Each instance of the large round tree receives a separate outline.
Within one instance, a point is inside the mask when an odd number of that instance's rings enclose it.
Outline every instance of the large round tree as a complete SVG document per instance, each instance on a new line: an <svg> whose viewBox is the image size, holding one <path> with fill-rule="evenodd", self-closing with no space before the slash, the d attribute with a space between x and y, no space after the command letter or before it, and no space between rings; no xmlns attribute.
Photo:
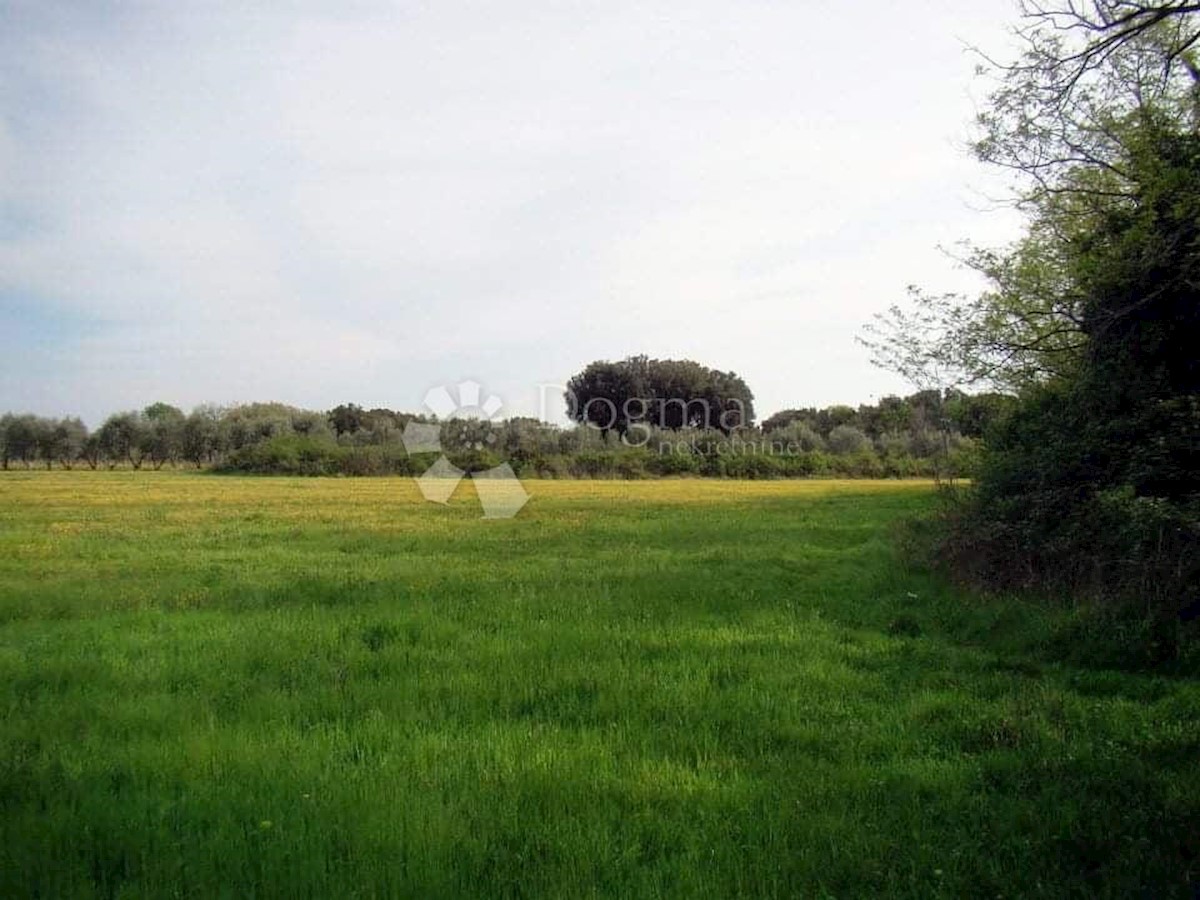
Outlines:
<svg viewBox="0 0 1200 900"><path fill-rule="evenodd" d="M690 427L720 430L727 434L754 421L753 395L743 379L735 373L710 368L690 360L663 360L634 355L618 362L594 361L570 379L565 396L569 415L576 421L623 435L635 424L672 429Z"/></svg>

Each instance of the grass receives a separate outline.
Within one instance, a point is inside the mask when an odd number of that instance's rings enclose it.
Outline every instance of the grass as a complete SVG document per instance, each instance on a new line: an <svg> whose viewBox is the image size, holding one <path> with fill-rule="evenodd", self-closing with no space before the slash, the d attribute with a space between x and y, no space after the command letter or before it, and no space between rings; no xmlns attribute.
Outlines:
<svg viewBox="0 0 1200 900"><path fill-rule="evenodd" d="M853 482L535 482L531 504L513 521L484 521L467 485L447 508L424 504L408 479L259 479L161 473L5 473L0 484L0 895L53 897L606 896L1193 896L1200 842L1200 687L1195 680L1083 668L1055 661L1039 644L1055 612L958 596L896 557L890 526L933 503L928 484Z"/></svg>

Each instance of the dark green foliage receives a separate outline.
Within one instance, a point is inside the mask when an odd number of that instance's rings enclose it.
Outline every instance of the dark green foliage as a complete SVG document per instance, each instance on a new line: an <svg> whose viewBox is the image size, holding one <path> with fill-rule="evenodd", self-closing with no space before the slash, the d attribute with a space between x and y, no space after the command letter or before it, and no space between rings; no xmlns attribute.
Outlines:
<svg viewBox="0 0 1200 900"><path fill-rule="evenodd" d="M615 363L606 361L593 362L569 380L565 397L568 415L577 422L593 425L606 433L611 430L623 436L632 428L651 426L661 429L700 428L728 433L754 423L753 393L736 373L711 369L689 360L660 360L637 355Z"/></svg>
<svg viewBox="0 0 1200 900"><path fill-rule="evenodd" d="M946 408L947 416L961 434L967 437L980 439L985 438L990 430L1001 422L1006 415L1015 407L1017 400L1012 395L989 392L977 394L968 394L960 392L952 392L947 397Z"/></svg>
<svg viewBox="0 0 1200 900"><path fill-rule="evenodd" d="M650 455L646 463L648 470L658 476L688 475L697 473L699 467L697 455L690 453L666 453Z"/></svg>
<svg viewBox="0 0 1200 900"><path fill-rule="evenodd" d="M696 476L750 478L827 476L842 477L921 477L966 475L978 444L954 431L944 437L929 430L929 405L937 400L916 394L909 398L886 398L876 407L836 407L780 413L770 428L739 427L727 430L633 424L623 436L592 423L562 428L526 416L496 421L474 418L452 418L440 423L440 445L452 463L470 473L508 463L521 476L625 478ZM0 417L0 447L5 465L15 462L28 467L38 461L67 468L80 460L90 468L192 465L224 472L309 475L374 475L421 474L432 460L409 460L402 438L408 422L430 422L427 418L380 408L365 410L350 403L325 414L276 403L253 403L226 408L200 406L187 415L169 404L155 403L142 411L115 414L92 436L78 419L49 420L29 415ZM671 412L687 411L685 404L672 404ZM888 430L908 422L909 431ZM674 372L696 372L689 364Z"/></svg>
<svg viewBox="0 0 1200 900"><path fill-rule="evenodd" d="M195 410L185 419L181 428L180 440L181 456L198 467L215 459L222 449L220 429L220 411L212 408L200 407Z"/></svg>
<svg viewBox="0 0 1200 900"><path fill-rule="evenodd" d="M68 468L81 456L88 438L87 427L77 418L50 419L30 414L10 414L0 416L0 468L8 469L11 463L19 463L27 468L40 460L49 469L56 462Z"/></svg>
<svg viewBox="0 0 1200 900"><path fill-rule="evenodd" d="M248 445L232 453L217 467L217 471L280 475L336 475L359 476L420 474L433 460L434 456L422 454L419 458L409 457L399 445L341 445L328 434L316 437L299 434L283 434L264 441ZM475 468L467 458L452 457L451 461L463 468Z"/></svg>
<svg viewBox="0 0 1200 900"><path fill-rule="evenodd" d="M143 409L144 431L142 442L145 453L155 468L161 468L165 463L177 461L183 450L183 441L187 417L178 408L162 402L158 402Z"/></svg>
<svg viewBox="0 0 1200 900"><path fill-rule="evenodd" d="M1200 71L1195 54L1200 31L1200 7L1186 3L1138 4L1115 0L1086 3L1020 3L1024 21L1016 33L1025 50L1014 64L998 66L998 80L979 121L978 156L1019 175L1014 198L1029 216L1025 236L1005 250L970 249L964 262L990 282L974 300L914 291L917 309L894 309L868 329L876 362L921 382L994 384L1019 393L1015 402L946 397L945 409L963 432L985 438L971 467L977 483L950 506L935 544L937 555L957 577L993 592L1028 591L1044 599L1067 599L1081 611L1076 652L1128 666L1179 666L1195 652L1200 630L1200 219Z"/></svg>
<svg viewBox="0 0 1200 900"><path fill-rule="evenodd" d="M230 454L222 465L220 470L264 474L320 475L338 473L345 452L332 440L321 440L299 435L281 435L264 441L244 446Z"/></svg>
<svg viewBox="0 0 1200 900"><path fill-rule="evenodd" d="M918 637L921 633L921 628L917 619L910 614L905 613L898 616L890 621L887 628L888 633L894 636L909 637Z"/></svg>
<svg viewBox="0 0 1200 900"><path fill-rule="evenodd" d="M454 452L448 453L447 457L451 463L461 470L468 473L485 471L500 465L503 461L493 451L471 447Z"/></svg>
<svg viewBox="0 0 1200 900"><path fill-rule="evenodd" d="M1137 189L1127 202L1101 207L1071 246L1071 272L1085 299L1082 327L1088 345L1075 374L1027 391L1019 405L992 434L975 495L953 513L954 534L946 539L943 554L957 572L994 589L1031 588L1089 599L1125 613L1137 642L1129 651L1151 665L1177 658L1200 610L1200 363L1200 137L1165 130L1148 116L1127 139L1126 171Z"/></svg>
<svg viewBox="0 0 1200 900"><path fill-rule="evenodd" d="M337 436L344 434L353 434L363 427L366 417L361 407L351 403L341 405L330 411L328 415L329 421Z"/></svg>
<svg viewBox="0 0 1200 900"><path fill-rule="evenodd" d="M114 467L121 463L127 463L135 469L140 469L145 458L150 435L147 422L142 413L134 411L115 414L107 419L98 431L99 446L110 467Z"/></svg>
<svg viewBox="0 0 1200 900"><path fill-rule="evenodd" d="M969 457L977 454L977 445L1015 404L1015 397L992 392L970 394L951 389L943 392L924 390L905 397L885 396L875 405L861 405L856 409L842 405L819 408L803 408L783 410L764 420L760 428L767 438L804 445L802 449L829 449L840 454L860 453L870 445L883 459L883 469L890 478L911 475L934 475L936 467L927 463L935 458L945 457L943 474L953 477L970 473Z"/></svg>

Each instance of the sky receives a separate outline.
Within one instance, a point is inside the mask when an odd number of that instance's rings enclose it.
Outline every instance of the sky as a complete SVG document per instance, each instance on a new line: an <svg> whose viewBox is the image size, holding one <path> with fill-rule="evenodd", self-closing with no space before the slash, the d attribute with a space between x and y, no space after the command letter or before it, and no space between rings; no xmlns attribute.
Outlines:
<svg viewBox="0 0 1200 900"><path fill-rule="evenodd" d="M875 313L904 300L909 283L938 292L980 287L943 249L965 238L993 246L1016 238L1021 221L1000 202L1004 185L968 154L971 121L987 93L968 45L1004 56L1015 14L1010 0L694 2L318 3L65 3L0 0L0 410L81 415L93 427L108 414L162 400L181 406L274 400L319 410L346 402L418 411L429 389L473 379L505 404L501 415L562 416L559 384L594 359L687 358L743 376L755 394L760 418L785 407L869 402L909 387L874 366L854 338Z"/></svg>

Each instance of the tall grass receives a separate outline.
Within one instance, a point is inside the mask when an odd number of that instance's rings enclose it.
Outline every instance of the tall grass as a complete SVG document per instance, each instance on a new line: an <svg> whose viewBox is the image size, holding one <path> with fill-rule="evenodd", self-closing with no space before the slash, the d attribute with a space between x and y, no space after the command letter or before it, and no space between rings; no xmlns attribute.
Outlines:
<svg viewBox="0 0 1200 900"><path fill-rule="evenodd" d="M927 484L855 482L531 482L531 504L513 521L482 520L468 484L447 508L423 504L407 479L259 479L159 473L12 473L0 478L0 889L3 896L904 896L1191 896L1200 835L1200 688L1195 681L1063 666L1038 643L1055 625L1052 610L955 596L898 558L888 535L892 523L930 507Z"/></svg>

